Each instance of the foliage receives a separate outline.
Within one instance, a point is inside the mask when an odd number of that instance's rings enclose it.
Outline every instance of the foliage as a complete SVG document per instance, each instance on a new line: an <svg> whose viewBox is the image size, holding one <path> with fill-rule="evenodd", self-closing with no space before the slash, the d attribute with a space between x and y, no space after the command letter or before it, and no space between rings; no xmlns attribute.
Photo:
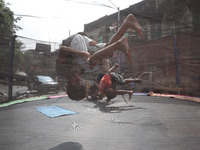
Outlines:
<svg viewBox="0 0 200 150"><path fill-rule="evenodd" d="M8 6L10 4L7 4L3 1L5 0L0 0L0 62L1 62L0 66L1 68L0 73L0 77L3 78L8 77L10 70L10 46L9 48L10 37L16 33L16 31L20 30L21 28L15 24L21 19L20 17L14 18L14 14L10 9ZM16 40L15 42L15 46L14 57L15 58L14 62L14 66L16 69L23 65L24 60L23 56L23 52L20 50L23 50L23 43L19 41Z"/></svg>
<svg viewBox="0 0 200 150"><path fill-rule="evenodd" d="M15 33L20 29L21 29L20 27L16 25L17 21L21 19L20 17L14 18L14 14L7 5L8 5L10 4L5 4L4 0L0 0L0 37L2 38L6 38L10 37L10 35Z"/></svg>
<svg viewBox="0 0 200 150"><path fill-rule="evenodd" d="M22 51L24 48L24 46L22 42L18 40L15 41L15 45L14 60L14 68L17 69L21 69L23 65L24 66L26 64L25 60L25 56L23 51Z"/></svg>

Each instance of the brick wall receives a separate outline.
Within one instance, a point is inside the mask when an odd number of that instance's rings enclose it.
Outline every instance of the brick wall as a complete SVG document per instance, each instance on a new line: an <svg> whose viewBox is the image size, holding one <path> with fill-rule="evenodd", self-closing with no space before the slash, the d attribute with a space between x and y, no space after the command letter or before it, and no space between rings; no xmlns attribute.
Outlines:
<svg viewBox="0 0 200 150"><path fill-rule="evenodd" d="M177 87L181 88L182 92L187 93L194 95L199 95L200 87L200 42L199 44L200 38L200 34L196 34L178 34L176 37L176 45L178 54L177 55L177 62L180 84L176 84L176 68L174 48L174 40L173 36L171 36L155 40L148 41L136 42L131 43L131 48L133 56L133 61L131 71L134 75L138 76L143 72L150 71L154 71L154 88L162 88L166 90L170 90L177 89Z"/></svg>

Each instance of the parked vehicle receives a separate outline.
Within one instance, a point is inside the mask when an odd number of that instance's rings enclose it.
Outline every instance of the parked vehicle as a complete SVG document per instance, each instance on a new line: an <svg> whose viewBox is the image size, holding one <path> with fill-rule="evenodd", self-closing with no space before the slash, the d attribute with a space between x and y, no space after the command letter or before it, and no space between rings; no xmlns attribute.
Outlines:
<svg viewBox="0 0 200 150"><path fill-rule="evenodd" d="M30 91L22 90L18 91L17 92L13 94L13 99L15 99L15 100L29 97L29 95Z"/></svg>
<svg viewBox="0 0 200 150"><path fill-rule="evenodd" d="M66 91L66 86L67 82L66 84L66 79L61 77L57 77L57 82L59 83L60 89L61 90L62 90Z"/></svg>
<svg viewBox="0 0 200 150"><path fill-rule="evenodd" d="M28 90L33 91L31 90L36 90L40 93L44 94L45 93L53 92L54 93L58 93L60 88L59 89L59 85L57 81L56 83L51 77L48 76L39 75L32 77L31 78L30 76L27 82Z"/></svg>
<svg viewBox="0 0 200 150"><path fill-rule="evenodd" d="M0 92L0 103L6 102L8 99L8 95L2 92Z"/></svg>

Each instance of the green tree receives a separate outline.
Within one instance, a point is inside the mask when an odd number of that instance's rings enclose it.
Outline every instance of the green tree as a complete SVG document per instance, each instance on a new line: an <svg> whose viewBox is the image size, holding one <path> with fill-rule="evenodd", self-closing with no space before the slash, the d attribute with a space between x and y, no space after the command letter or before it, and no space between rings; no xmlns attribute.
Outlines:
<svg viewBox="0 0 200 150"><path fill-rule="evenodd" d="M17 40L16 39L15 45L14 60L14 70L21 69L25 66L26 62L25 61L25 55L23 49L25 48L23 43L21 41Z"/></svg>
<svg viewBox="0 0 200 150"><path fill-rule="evenodd" d="M0 78L4 77L2 78L8 77L9 71L9 63L10 57L9 59L10 53L9 43L11 35L15 34L16 32L17 31L21 29L20 27L16 25L17 21L21 20L20 19L20 17L14 18L14 14L10 9L8 6L10 4L7 4L3 1L5 0L0 0L0 69L1 67L0 74ZM18 45L21 43L17 42L16 41L16 45Z"/></svg>
<svg viewBox="0 0 200 150"><path fill-rule="evenodd" d="M18 17L14 18L14 14L7 5L8 5L10 4L5 4L4 0L0 0L0 37L3 38L9 38L11 34L17 33L15 32L21 29L21 28L14 23L18 23L16 22L22 18Z"/></svg>

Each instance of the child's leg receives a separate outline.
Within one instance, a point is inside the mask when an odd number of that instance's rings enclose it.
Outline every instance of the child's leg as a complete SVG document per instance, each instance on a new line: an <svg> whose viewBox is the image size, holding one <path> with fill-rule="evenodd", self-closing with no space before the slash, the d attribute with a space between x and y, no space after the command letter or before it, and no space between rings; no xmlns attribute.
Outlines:
<svg viewBox="0 0 200 150"><path fill-rule="evenodd" d="M133 91L122 90L118 90L117 89L116 94L119 95L129 94L129 100L131 100L133 93Z"/></svg>
<svg viewBox="0 0 200 150"><path fill-rule="evenodd" d="M125 84L131 83L132 82L136 82L141 83L141 79L135 78L133 79L125 79Z"/></svg>
<svg viewBox="0 0 200 150"><path fill-rule="evenodd" d="M141 37L143 36L142 32L142 28L138 23L135 17L133 16L135 15L129 14L121 26L118 30L113 36L108 44L109 45L113 43L122 38L122 37L129 28L134 30L138 32Z"/></svg>
<svg viewBox="0 0 200 150"><path fill-rule="evenodd" d="M128 39L127 37L123 37L123 38L112 44L94 53L91 57L89 61L89 65L91 69L95 67L94 66L100 63L104 59L108 59L112 57L113 56L113 52L118 51L116 50L121 50L127 57L129 61L130 64L131 62L131 54L130 49L128 43Z"/></svg>

